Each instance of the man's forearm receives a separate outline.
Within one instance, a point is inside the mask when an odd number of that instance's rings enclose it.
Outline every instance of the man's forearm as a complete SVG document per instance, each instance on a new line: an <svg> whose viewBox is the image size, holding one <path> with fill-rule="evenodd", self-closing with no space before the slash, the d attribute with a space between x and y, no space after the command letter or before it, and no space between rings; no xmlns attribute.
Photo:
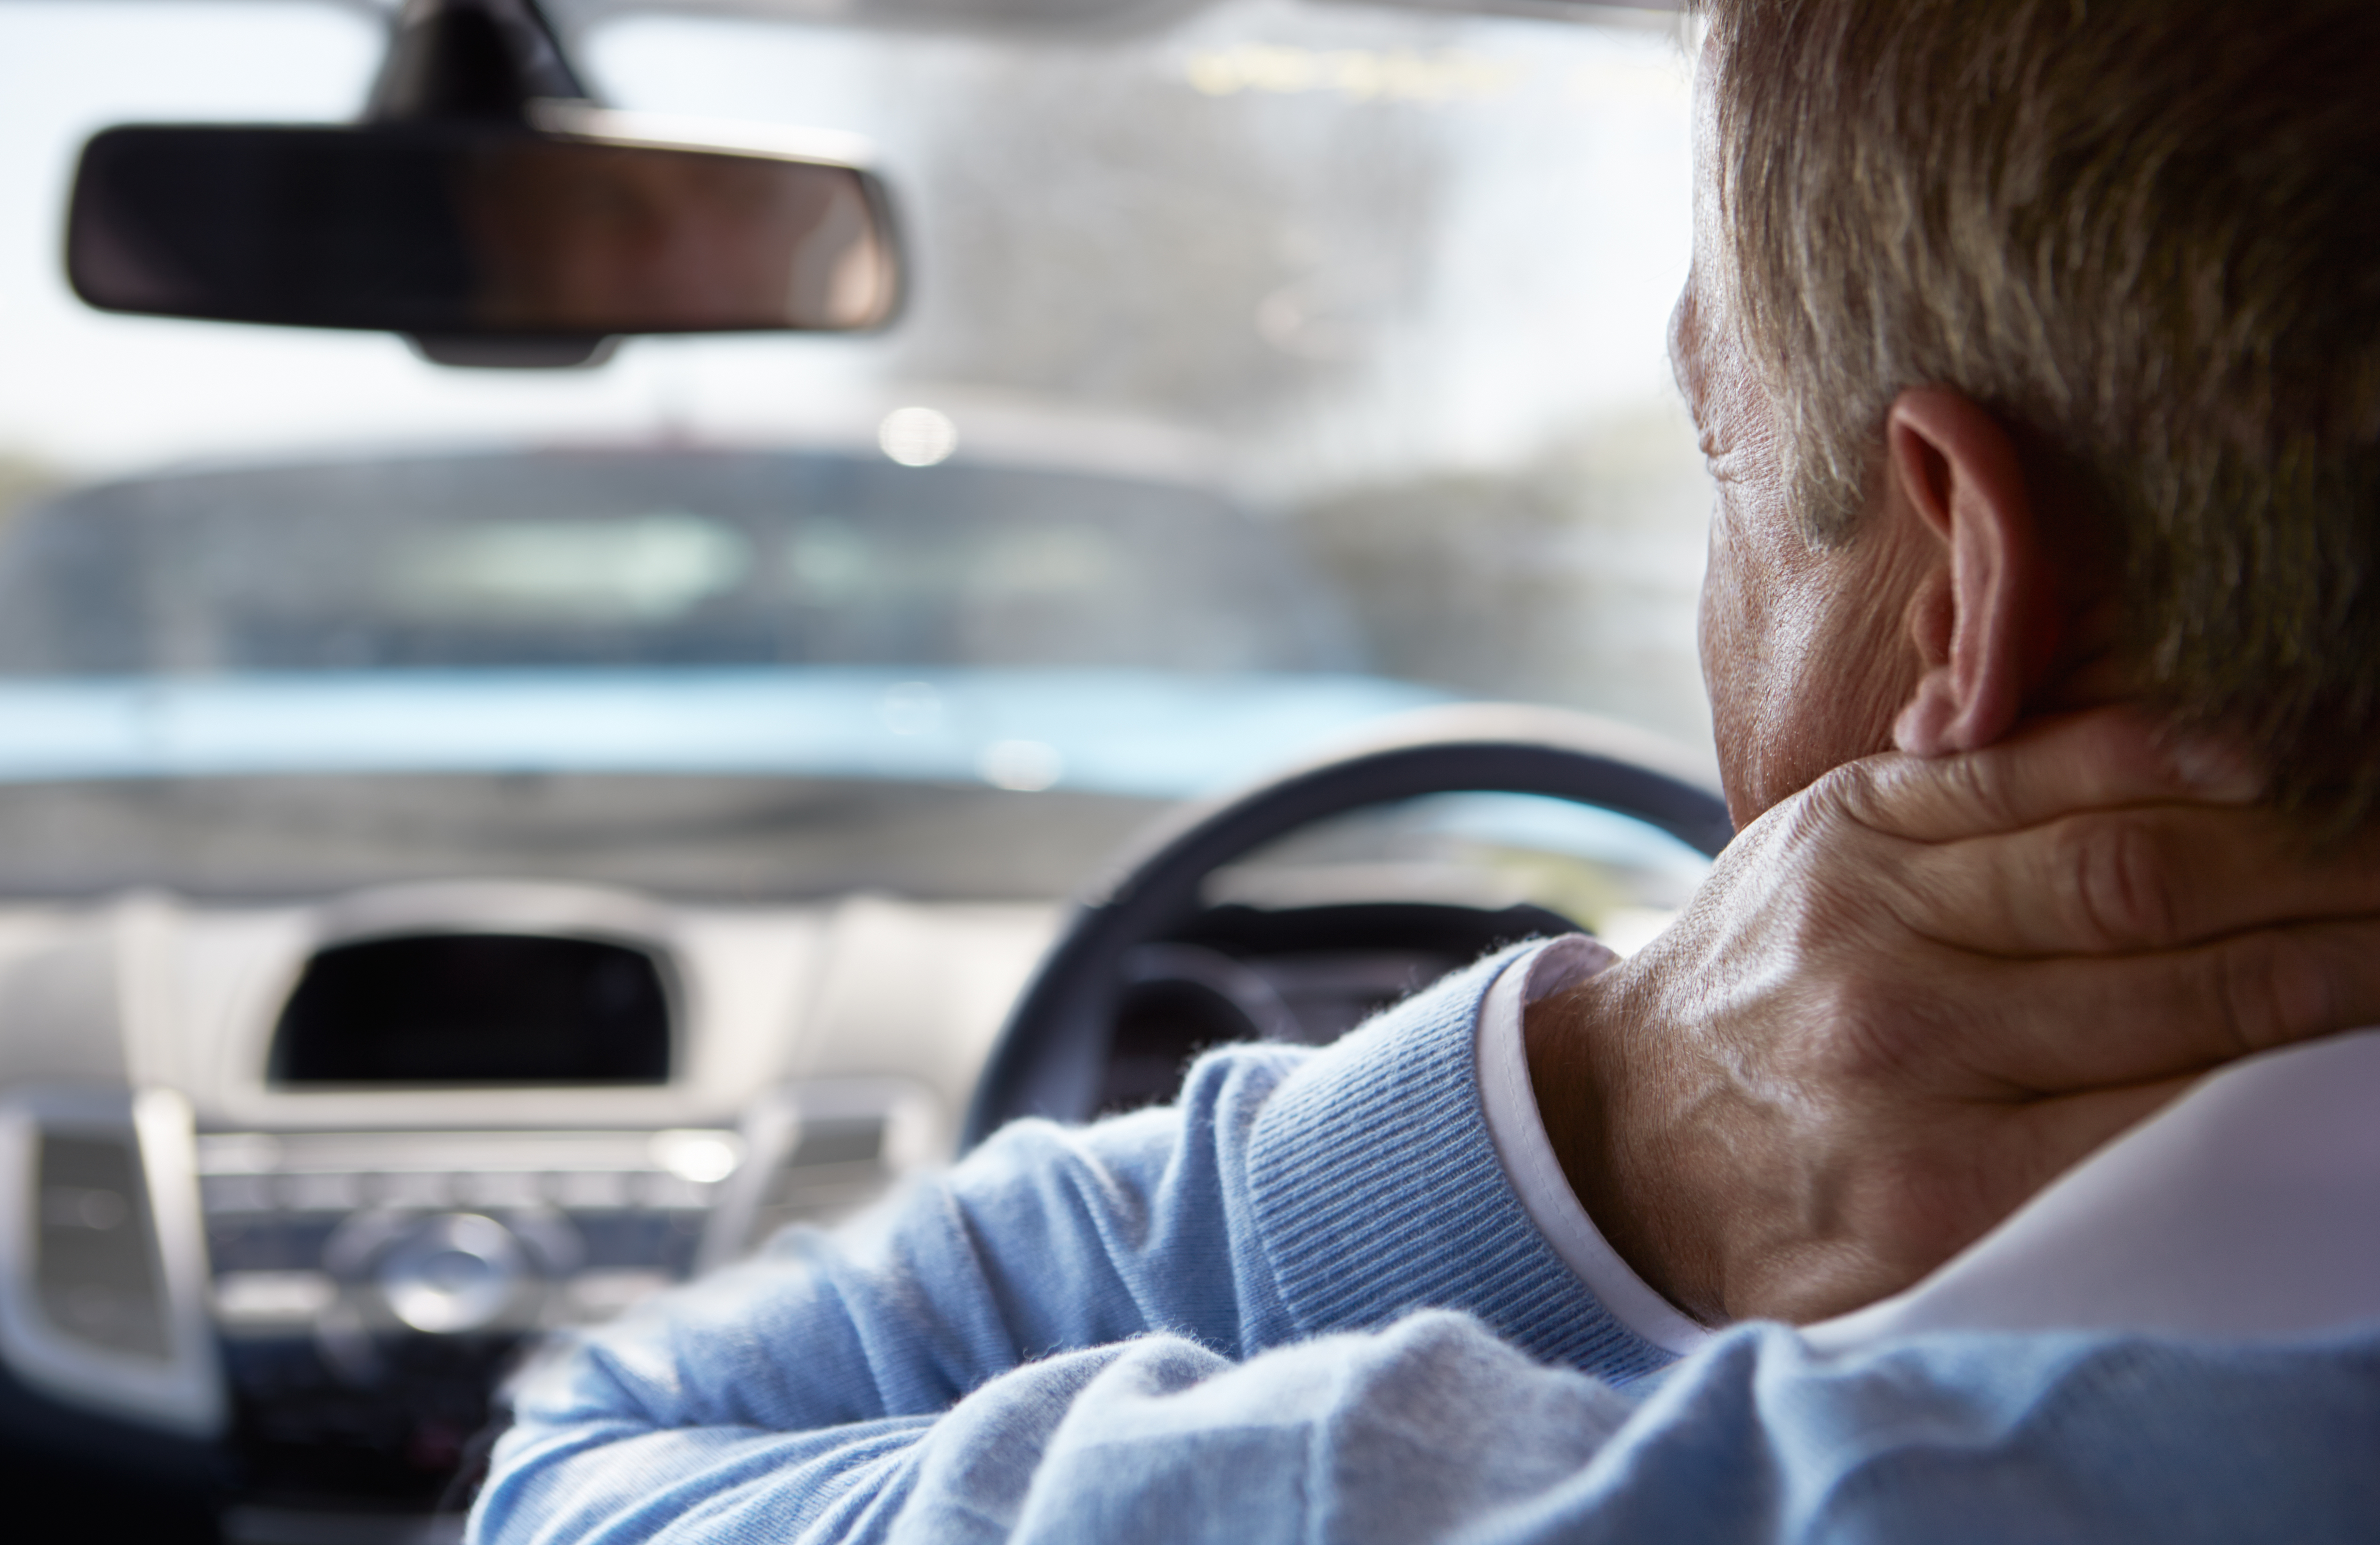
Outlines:
<svg viewBox="0 0 2380 1545"><path fill-rule="evenodd" d="M1324 1052L1240 1047L1201 1061L1178 1107L1071 1131L1034 1123L1014 1128L883 1217L832 1235L793 1234L744 1263L586 1336L517 1387L518 1425L501 1450L488 1494L581 1510L613 1485L608 1465L654 1466L655 1483L680 1492L722 1478L750 1455L783 1454L780 1436L812 1434L826 1446L795 1466L808 1487L835 1485L845 1463L879 1465L874 1437L847 1451L831 1434L856 1424L934 1416L1038 1359L1166 1332L1234 1359L1314 1335L1384 1325L1421 1307L1463 1309L1535 1356L1626 1378L1669 1359L1603 1310L1536 1231L1506 1180L1481 1115L1473 1049L1478 1008L1501 963L1492 960L1434 988Z"/></svg>

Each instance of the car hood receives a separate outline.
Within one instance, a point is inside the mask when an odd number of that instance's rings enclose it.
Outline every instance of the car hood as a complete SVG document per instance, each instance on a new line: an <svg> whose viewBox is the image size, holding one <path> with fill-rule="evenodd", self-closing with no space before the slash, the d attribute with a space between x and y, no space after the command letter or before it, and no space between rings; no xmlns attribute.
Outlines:
<svg viewBox="0 0 2380 1545"><path fill-rule="evenodd" d="M316 672L245 675L21 679L0 684L0 782L327 772L483 772L774 774L1049 788L1164 799L1199 797L1266 772L1379 716L1450 700L1441 689L1355 675L1189 675L1132 670L927 670L894 667L722 668Z"/></svg>

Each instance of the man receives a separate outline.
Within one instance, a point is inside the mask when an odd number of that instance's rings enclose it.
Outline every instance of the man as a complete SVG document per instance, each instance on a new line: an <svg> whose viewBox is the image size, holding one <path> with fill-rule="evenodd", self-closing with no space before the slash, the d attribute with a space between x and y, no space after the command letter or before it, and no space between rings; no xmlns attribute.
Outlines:
<svg viewBox="0 0 2380 1545"><path fill-rule="evenodd" d="M2374 609L2356 604L2380 557L2380 286L2368 273L2380 121L2357 109L2380 24L2347 0L2248 14L2213 1L1730 0L1705 51L1696 265L1676 318L1677 361L1721 488L1705 606L1705 660L1739 838L1679 925L1625 964L1576 939L1509 951L1447 980L1325 1052L1237 1048L1203 1060L1177 1106L1072 1131L1021 1123L898 1209L836 1237L801 1236L566 1350L528 1380L474 1522L485 1539L784 1539L2363 1538L2380 1516L2380 1302L2368 1223L2380 1164L2362 1114L2380 1094L2380 1035L2242 1057L2380 1019L2380 882L2355 844L2375 796Z"/></svg>

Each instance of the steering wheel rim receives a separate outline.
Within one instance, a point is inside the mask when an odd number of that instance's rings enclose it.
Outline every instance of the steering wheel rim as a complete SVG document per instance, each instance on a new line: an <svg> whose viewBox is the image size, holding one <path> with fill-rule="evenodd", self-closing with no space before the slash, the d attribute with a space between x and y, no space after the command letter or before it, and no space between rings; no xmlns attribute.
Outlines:
<svg viewBox="0 0 2380 1545"><path fill-rule="evenodd" d="M1314 821L1362 808L1439 793L1493 792L1547 796L1610 810L1647 822L1713 858L1734 834L1722 800L1690 758L1658 737L1583 713L1526 705L1466 704L1400 716L1362 739L1219 799L1191 807L1143 837L1079 902L1004 1024L971 1102L960 1151L970 1150L1011 1119L1029 1114L1077 1122L1092 1114L1119 994L1121 956L1195 915L1200 885L1214 870Z"/></svg>

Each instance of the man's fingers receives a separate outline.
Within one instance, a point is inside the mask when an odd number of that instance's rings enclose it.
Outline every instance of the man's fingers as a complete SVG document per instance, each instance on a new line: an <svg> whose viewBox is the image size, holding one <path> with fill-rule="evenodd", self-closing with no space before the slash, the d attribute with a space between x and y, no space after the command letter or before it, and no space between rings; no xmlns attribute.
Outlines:
<svg viewBox="0 0 2380 1545"><path fill-rule="evenodd" d="M2288 833L2266 812L2236 807L2164 805L2069 816L2007 835L1909 847L1894 876L1902 921L1917 932L1961 948L1991 955L2024 956L2170 949L2252 928L2380 913L2380 845L2368 842L2313 859L2295 859Z"/></svg>
<svg viewBox="0 0 2380 1545"><path fill-rule="evenodd" d="M2264 782L2243 756L2215 741L2176 737L2133 710L2095 710L2044 721L2021 735L1977 751L1931 759L1891 752L1839 767L1813 786L1813 797L1833 801L1854 821L1885 833L1922 842L1943 842L2022 829L2073 811L2180 800L2243 805L2259 797Z"/></svg>
<svg viewBox="0 0 2380 1545"><path fill-rule="evenodd" d="M2015 1091L2057 1094L2136 1084L2202 1072L2240 1056L2380 1023L2380 917L2266 929L2180 950L2120 956L2065 956L2022 965L1998 961L1981 967L1974 1002L1991 1001L1991 1011L1973 1020L1959 1054L1970 1073Z"/></svg>

